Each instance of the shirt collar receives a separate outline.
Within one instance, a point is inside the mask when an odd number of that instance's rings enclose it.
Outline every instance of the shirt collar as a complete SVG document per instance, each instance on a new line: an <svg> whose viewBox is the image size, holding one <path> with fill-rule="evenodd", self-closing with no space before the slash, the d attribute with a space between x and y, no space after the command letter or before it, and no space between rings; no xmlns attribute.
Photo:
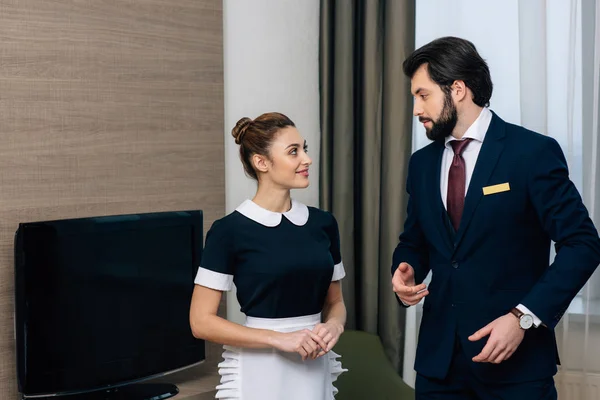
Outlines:
<svg viewBox="0 0 600 400"><path fill-rule="evenodd" d="M296 226L304 226L308 220L309 215L309 211L307 206L292 199L291 203L291 207L289 211L282 213L270 211L258 205L251 200L246 200L239 206L235 210L248 218L265 226L270 227L274 227L279 225L283 215Z"/></svg>
<svg viewBox="0 0 600 400"><path fill-rule="evenodd" d="M462 140L470 138L479 142L483 142L492 119L492 112L485 106L480 113L478 117L473 123L467 130L463 136ZM445 147L450 148L449 141L458 140L451 135L445 138Z"/></svg>

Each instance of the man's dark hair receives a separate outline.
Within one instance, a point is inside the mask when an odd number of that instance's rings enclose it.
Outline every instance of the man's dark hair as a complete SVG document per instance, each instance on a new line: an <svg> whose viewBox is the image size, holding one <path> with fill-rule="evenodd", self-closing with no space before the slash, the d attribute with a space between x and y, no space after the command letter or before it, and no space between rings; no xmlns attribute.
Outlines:
<svg viewBox="0 0 600 400"><path fill-rule="evenodd" d="M470 41L455 37L442 37L431 42L414 51L403 63L403 72L411 79L419 67L426 63L429 77L440 86L444 92L448 93L453 82L457 80L463 81L473 94L473 102L481 107L488 106L493 90L493 86L488 66Z"/></svg>

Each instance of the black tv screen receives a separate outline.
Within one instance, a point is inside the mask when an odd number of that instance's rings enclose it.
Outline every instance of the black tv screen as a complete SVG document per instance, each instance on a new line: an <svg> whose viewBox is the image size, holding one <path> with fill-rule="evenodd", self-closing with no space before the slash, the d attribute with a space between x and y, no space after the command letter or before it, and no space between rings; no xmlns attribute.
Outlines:
<svg viewBox="0 0 600 400"><path fill-rule="evenodd" d="M20 223L15 240L15 287L17 366L19 390L25 395L78 393L113 387L159 375L198 363L205 358L205 343L192 337L189 321L189 310L195 275L202 254L202 211L186 211L128 215L26 223Z"/></svg>

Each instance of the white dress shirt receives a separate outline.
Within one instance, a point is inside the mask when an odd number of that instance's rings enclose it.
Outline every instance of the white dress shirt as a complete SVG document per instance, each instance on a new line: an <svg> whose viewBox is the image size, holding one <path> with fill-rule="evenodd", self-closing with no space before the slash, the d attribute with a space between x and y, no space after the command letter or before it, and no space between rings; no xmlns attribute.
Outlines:
<svg viewBox="0 0 600 400"><path fill-rule="evenodd" d="M465 186L465 197L467 192L476 162L492 118L492 112L487 108L483 108L480 114L473 124L469 127L463 136L462 140L469 138L473 139L464 150L462 155L465 162L466 177ZM454 156L454 152L449 142L457 139L452 136L448 136L445 140L445 148L442 157L440 187L442 199L445 208L447 208L448 177L451 164ZM523 313L532 315L534 322L534 326L537 327L543 322L524 305L520 304L516 306Z"/></svg>

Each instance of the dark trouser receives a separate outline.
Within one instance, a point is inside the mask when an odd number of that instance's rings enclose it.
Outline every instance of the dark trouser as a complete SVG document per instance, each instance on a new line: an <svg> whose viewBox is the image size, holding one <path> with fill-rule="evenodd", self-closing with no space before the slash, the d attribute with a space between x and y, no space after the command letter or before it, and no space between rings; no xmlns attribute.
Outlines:
<svg viewBox="0 0 600 400"><path fill-rule="evenodd" d="M473 373L469 365L471 361L466 358L459 344L457 344L448 375L443 380L426 377L420 374L417 375L415 387L416 391L416 400L432 400L437 399L446 400L557 400L557 392L552 377L543 380L518 383L491 384L480 381Z"/></svg>

